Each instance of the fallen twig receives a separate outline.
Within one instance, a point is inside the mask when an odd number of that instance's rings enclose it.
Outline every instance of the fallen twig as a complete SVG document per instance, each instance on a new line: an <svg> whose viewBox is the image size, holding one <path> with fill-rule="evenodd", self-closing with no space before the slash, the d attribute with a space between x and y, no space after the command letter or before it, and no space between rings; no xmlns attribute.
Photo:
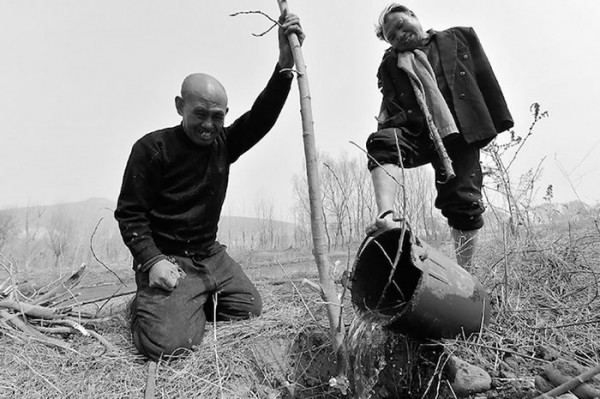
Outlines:
<svg viewBox="0 0 600 399"><path fill-rule="evenodd" d="M551 390L535 398L536 399L549 399L553 397L557 396L572 390L584 383L596 375L600 373L600 364L592 368Z"/></svg>
<svg viewBox="0 0 600 399"><path fill-rule="evenodd" d="M119 349L113 345L107 340L102 336L96 332L92 330L87 330L91 336L95 338L97 340L103 345L107 348L108 352L114 354L119 352Z"/></svg>
<svg viewBox="0 0 600 399"><path fill-rule="evenodd" d="M6 320L16 328L20 330L30 336L30 337L48 345L57 347L77 353L77 352L66 344L58 340L48 337L47 337L28 324L24 321L17 317L15 319L12 315L5 311L0 309L0 317Z"/></svg>
<svg viewBox="0 0 600 399"><path fill-rule="evenodd" d="M54 327L36 326L34 327L37 331L54 334L71 334L80 333L85 336L91 336L101 343L106 348L109 353L118 353L119 349L112 344L101 335L95 331L84 328L81 324L69 319L44 321L45 324L59 324L66 325L66 327Z"/></svg>
<svg viewBox="0 0 600 399"><path fill-rule="evenodd" d="M82 325L75 321L70 319L60 319L56 320L44 320L43 322L46 324L60 324L65 325L80 333L85 336L89 336L90 335L90 331L89 331L82 326Z"/></svg>
<svg viewBox="0 0 600 399"><path fill-rule="evenodd" d="M541 327L534 327L531 329L537 330L556 329L570 327L579 326L583 325L596 324L600 323L600 319L594 319L596 320L591 320L579 322L570 323L558 325Z"/></svg>
<svg viewBox="0 0 600 399"><path fill-rule="evenodd" d="M71 334L76 332L77 331L70 327L52 327L36 326L35 329L42 333L49 334Z"/></svg>
<svg viewBox="0 0 600 399"><path fill-rule="evenodd" d="M544 363L550 363L550 361L545 359L538 358L507 349L494 347L486 345L473 342L468 342L464 341L466 342L460 342L466 345L472 346L476 346L481 348L488 349L493 351L497 351L506 353L518 356L532 360Z"/></svg>
<svg viewBox="0 0 600 399"><path fill-rule="evenodd" d="M77 271L68 278L46 293L30 303L33 305L42 305L52 301L57 297L63 295L67 291L78 285L85 273L86 269L86 265L84 262Z"/></svg>
<svg viewBox="0 0 600 399"><path fill-rule="evenodd" d="M115 293L110 295L92 299L84 301L79 301L75 303L72 303L63 307L58 309L64 310L68 309L68 310L90 304L102 301L108 301L115 298L135 293L136 289L134 288L120 293L118 289Z"/></svg>
<svg viewBox="0 0 600 399"><path fill-rule="evenodd" d="M24 302L19 302L8 300L2 300L0 303L0 308L6 308L15 310L23 314L34 317L38 318L47 319L55 319L58 315L58 310L53 308L49 308L36 305L29 304ZM19 315L12 315L12 318Z"/></svg>

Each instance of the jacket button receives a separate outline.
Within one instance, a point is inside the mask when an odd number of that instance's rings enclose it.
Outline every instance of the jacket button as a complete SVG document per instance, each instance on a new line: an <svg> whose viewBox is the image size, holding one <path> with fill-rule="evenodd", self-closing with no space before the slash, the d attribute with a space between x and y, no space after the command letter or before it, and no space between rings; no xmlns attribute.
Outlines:
<svg viewBox="0 0 600 399"><path fill-rule="evenodd" d="M407 112L408 114L412 114L413 110L411 109L410 108Z"/></svg>
<svg viewBox="0 0 600 399"><path fill-rule="evenodd" d="M469 55L468 54L464 54L463 56L463 60L464 58L465 60L469 58Z"/></svg>
<svg viewBox="0 0 600 399"><path fill-rule="evenodd" d="M465 76L466 74L466 72L464 71L460 71L459 74L461 76Z"/></svg>
<svg viewBox="0 0 600 399"><path fill-rule="evenodd" d="M464 99L466 96L466 94L464 93L460 93L459 97L462 99Z"/></svg>

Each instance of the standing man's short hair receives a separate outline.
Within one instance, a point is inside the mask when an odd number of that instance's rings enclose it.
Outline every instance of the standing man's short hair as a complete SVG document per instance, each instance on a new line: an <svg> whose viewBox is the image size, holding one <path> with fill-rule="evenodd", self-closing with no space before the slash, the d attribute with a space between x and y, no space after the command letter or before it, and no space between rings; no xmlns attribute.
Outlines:
<svg viewBox="0 0 600 399"><path fill-rule="evenodd" d="M386 41L383 32L383 27L386 21L387 16L392 13L399 12L406 13L415 17L416 17L415 13L407 7L403 5L396 3L392 3L385 7L381 13L379 17L378 22L375 27L375 32L377 37L382 40Z"/></svg>

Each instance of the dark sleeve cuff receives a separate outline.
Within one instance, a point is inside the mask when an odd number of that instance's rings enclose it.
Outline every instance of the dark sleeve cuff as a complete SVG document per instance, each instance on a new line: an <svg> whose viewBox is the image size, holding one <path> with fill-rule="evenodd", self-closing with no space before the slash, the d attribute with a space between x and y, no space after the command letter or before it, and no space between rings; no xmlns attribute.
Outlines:
<svg viewBox="0 0 600 399"><path fill-rule="evenodd" d="M147 272L151 267L157 263L162 260L167 259L166 255L160 254L155 256L154 256L143 263L139 263L135 265L135 270L141 272Z"/></svg>
<svg viewBox="0 0 600 399"><path fill-rule="evenodd" d="M294 75L293 68L282 68L277 62L275 70L275 75L280 76L290 80L294 78Z"/></svg>

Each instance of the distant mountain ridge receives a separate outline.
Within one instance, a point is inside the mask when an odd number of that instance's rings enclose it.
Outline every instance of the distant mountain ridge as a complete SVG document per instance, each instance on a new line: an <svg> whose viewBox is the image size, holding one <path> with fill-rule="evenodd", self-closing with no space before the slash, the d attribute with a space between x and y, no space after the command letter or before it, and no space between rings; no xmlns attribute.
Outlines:
<svg viewBox="0 0 600 399"><path fill-rule="evenodd" d="M116 207L116 202L105 198L91 198L81 201L55 204L49 205L20 207L0 210L0 216L11 217L17 233L26 228L25 226L34 222L46 229L52 229L59 223L69 222L81 234L88 235L102 218L102 225L106 226L111 230L118 230L113 214ZM277 241L277 247L281 246L285 247L292 244L295 227L293 223L281 221L260 219L251 217L222 215L219 225L218 240L227 246L254 247L268 247Z"/></svg>

